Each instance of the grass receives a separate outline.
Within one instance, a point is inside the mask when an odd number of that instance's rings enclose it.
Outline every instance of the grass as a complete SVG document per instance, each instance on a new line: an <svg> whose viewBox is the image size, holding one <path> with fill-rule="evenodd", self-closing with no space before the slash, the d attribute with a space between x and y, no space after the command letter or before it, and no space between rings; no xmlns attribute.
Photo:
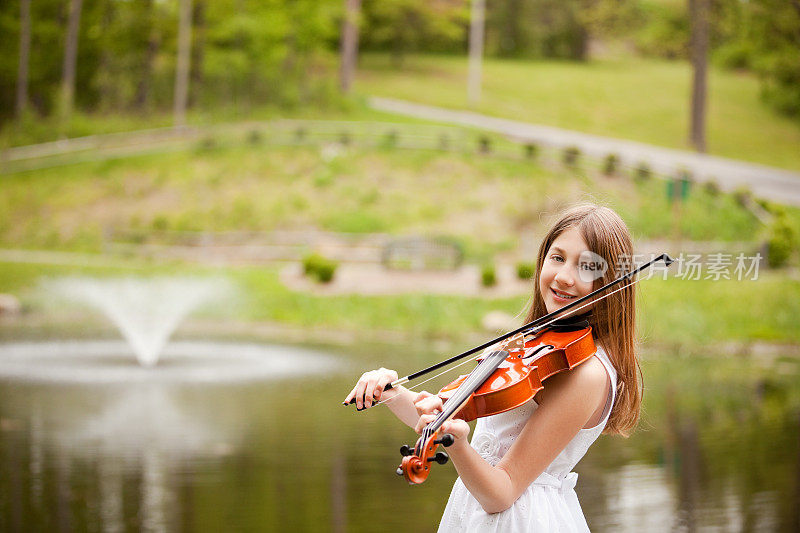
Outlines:
<svg viewBox="0 0 800 533"><path fill-rule="evenodd" d="M693 190L679 215L667 202L665 182L654 180L634 184L629 177L607 178L590 172L550 168L519 158L488 157L465 153L384 148L343 150L333 158L317 146L283 147L265 143L255 146L241 140L177 151L82 163L5 175L0 199L0 246L10 247L101 251L105 233L112 230L134 231L144 237L166 231L263 231L304 228L357 233L386 232L400 235L421 234L449 236L463 244L469 260L486 261L498 252L516 249L523 234L541 234L553 213L563 205L580 200L599 201L617 209L630 226L635 238L669 238L679 234L683 239L757 241L763 237L763 228L753 215L725 194L714 195L700 186ZM800 209L786 208L790 220L800 235Z"/></svg>
<svg viewBox="0 0 800 533"><path fill-rule="evenodd" d="M691 67L685 62L630 58L601 59L585 63L557 61L529 61L486 58L483 64L482 101L472 109L485 114L680 149L688 149ZM756 162L800 171L800 124L776 114L759 100L759 81L751 75L710 67L708 85L707 146L711 154ZM356 87L358 93L404 99L455 109L470 108L466 98L467 58L451 56L408 56L400 69L394 66L388 55L367 54L361 57Z"/></svg>
<svg viewBox="0 0 800 533"><path fill-rule="evenodd" d="M131 262L129 267L64 267L0 262L0 292L18 295L28 311L40 311L52 308L51 295L41 294L40 279L66 276L119 277L131 276L224 276L233 281L241 300L234 306L216 304L203 309L200 314L208 318L274 323L287 326L309 328L310 337L317 328L351 333L357 338L374 338L388 331L398 332L410 338L446 339L461 347L474 337L488 338L491 334L481 330L481 319L488 312L499 309L516 316L525 306L528 297L490 298L413 294L382 296L347 295L327 296L289 290L280 282L278 271L275 267L215 269L176 264L149 268L143 263ZM698 347L718 353L720 343L737 342L748 344L757 341L800 344L800 282L783 274L772 272L760 275L758 280L691 281L672 278L665 280L654 278L640 283L640 335L645 344L668 346L678 355L681 350L694 350Z"/></svg>

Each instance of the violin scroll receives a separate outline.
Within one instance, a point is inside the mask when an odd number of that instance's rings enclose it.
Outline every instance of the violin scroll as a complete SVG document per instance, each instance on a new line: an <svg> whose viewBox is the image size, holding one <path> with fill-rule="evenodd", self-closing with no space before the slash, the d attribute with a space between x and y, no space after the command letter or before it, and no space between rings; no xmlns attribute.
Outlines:
<svg viewBox="0 0 800 533"><path fill-rule="evenodd" d="M426 438L424 435L419 438L414 448L404 444L400 450L403 459L397 470L397 474L403 476L409 484L420 484L426 480L430 471L431 463L435 462L441 465L448 463L449 457L446 452L436 450L440 444L446 448L455 442L454 436L446 432L437 438L439 432L435 432Z"/></svg>

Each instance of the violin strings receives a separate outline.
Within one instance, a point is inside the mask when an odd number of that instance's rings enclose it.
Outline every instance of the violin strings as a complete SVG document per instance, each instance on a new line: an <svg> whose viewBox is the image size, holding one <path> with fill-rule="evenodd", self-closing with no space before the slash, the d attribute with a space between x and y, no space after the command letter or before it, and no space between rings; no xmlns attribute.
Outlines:
<svg viewBox="0 0 800 533"><path fill-rule="evenodd" d="M582 309L612 295L617 292L621 291L638 283L643 278L637 277L636 279L625 285L606 294L601 297L586 303L572 310L562 317L555 318L539 327L543 328L574 313ZM480 358L484 352L482 353L472 358L468 358L464 361L448 368L437 374L429 378L422 381L411 387L407 387L407 391L418 392L415 390L428 382L433 380L464 365ZM386 404L396 399L399 395L372 405Z"/></svg>

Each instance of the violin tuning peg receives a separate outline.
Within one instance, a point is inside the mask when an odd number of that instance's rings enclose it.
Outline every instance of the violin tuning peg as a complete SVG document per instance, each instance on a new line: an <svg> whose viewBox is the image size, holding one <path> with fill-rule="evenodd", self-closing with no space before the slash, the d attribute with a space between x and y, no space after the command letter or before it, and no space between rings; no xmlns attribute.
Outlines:
<svg viewBox="0 0 800 533"><path fill-rule="evenodd" d="M400 452L403 457L413 455L415 450L414 447L412 447L408 445L402 445L400 449Z"/></svg>
<svg viewBox="0 0 800 533"><path fill-rule="evenodd" d="M445 447L448 447L453 444L455 439L454 438L452 434L446 433L445 433L438 439L433 442L436 444L441 444Z"/></svg>
<svg viewBox="0 0 800 533"><path fill-rule="evenodd" d="M428 462L434 462L434 461L441 465L442 465L446 464L449 459L449 457L445 452L441 452L441 451L436 453L434 457L432 457L428 458Z"/></svg>

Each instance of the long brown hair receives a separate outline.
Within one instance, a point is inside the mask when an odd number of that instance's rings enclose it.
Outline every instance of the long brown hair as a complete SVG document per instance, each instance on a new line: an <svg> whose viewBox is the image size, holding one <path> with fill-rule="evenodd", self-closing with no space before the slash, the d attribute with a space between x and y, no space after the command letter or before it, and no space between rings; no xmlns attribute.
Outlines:
<svg viewBox="0 0 800 533"><path fill-rule="evenodd" d="M627 436L635 426L639 418L642 396L641 370L635 351L635 285L627 285L625 288L595 303L590 320L595 341L603 346L617 372L617 397L604 432ZM539 287L541 267L552 244L566 229L577 228L590 250L604 259L608 267L602 278L595 281L595 289L609 282L628 271L633 254L633 246L628 228L616 212L609 208L590 204L579 204L566 211L546 235L539 248L532 303L527 316L526 323L546 314L547 310Z"/></svg>

